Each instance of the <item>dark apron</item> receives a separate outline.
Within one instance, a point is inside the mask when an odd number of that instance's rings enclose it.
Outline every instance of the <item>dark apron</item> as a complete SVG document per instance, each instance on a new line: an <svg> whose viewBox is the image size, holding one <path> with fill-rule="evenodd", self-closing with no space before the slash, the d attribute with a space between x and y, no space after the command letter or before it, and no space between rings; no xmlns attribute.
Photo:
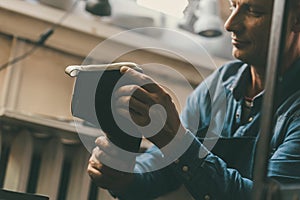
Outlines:
<svg viewBox="0 0 300 200"><path fill-rule="evenodd" d="M232 168L238 170L241 175L246 178L252 179L253 168L255 151L256 141L256 137L235 137L231 138L205 138L205 144L209 147L214 145L211 152L219 157L226 162L228 168ZM203 139L199 138L200 141L203 142Z"/></svg>

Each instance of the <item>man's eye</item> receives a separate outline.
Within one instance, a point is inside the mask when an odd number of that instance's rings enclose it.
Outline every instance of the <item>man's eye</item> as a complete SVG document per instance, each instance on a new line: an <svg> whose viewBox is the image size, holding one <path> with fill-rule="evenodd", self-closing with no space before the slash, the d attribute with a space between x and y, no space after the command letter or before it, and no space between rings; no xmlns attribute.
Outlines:
<svg viewBox="0 0 300 200"><path fill-rule="evenodd" d="M256 17L260 17L263 13L259 11L249 8L248 10L249 14L250 14Z"/></svg>
<svg viewBox="0 0 300 200"><path fill-rule="evenodd" d="M249 14L255 17L259 17L263 15L264 13L263 12L256 9L250 6L246 8L248 9L247 10Z"/></svg>

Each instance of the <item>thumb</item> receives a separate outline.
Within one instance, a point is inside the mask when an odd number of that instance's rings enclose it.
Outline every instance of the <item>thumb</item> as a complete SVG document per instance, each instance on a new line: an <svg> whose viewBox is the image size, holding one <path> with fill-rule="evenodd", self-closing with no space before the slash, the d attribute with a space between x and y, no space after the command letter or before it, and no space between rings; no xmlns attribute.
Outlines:
<svg viewBox="0 0 300 200"><path fill-rule="evenodd" d="M123 75L125 73L129 70L131 70L131 68L127 66L122 66L120 69L120 71Z"/></svg>

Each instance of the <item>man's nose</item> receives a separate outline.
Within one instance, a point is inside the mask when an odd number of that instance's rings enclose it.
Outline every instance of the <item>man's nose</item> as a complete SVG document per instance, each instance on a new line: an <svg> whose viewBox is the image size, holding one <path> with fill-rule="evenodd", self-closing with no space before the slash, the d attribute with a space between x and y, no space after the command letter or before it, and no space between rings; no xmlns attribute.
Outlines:
<svg viewBox="0 0 300 200"><path fill-rule="evenodd" d="M226 21L224 25L224 28L229 32L237 32L242 30L243 28L243 17L238 8L236 8L236 9L232 11L232 12Z"/></svg>

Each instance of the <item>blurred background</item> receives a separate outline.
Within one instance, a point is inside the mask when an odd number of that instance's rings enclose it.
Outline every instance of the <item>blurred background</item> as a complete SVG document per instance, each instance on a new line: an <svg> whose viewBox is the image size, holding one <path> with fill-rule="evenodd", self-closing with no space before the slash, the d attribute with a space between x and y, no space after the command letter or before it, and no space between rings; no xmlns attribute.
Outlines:
<svg viewBox="0 0 300 200"><path fill-rule="evenodd" d="M172 91L179 110L184 106L185 99L192 90L196 86L217 67L232 59L231 50L230 35L224 31L223 24L229 13L228 1L224 0L86 0L0 0L0 138L0 188L25 193L46 195L53 200L86 200L112 200L107 191L94 187L86 173L86 167L90 152L82 143L80 139L84 138L92 143L96 137L102 134L101 130L88 126L81 120L72 118L71 105L74 80L65 74L64 70L69 65L87 63L107 63L125 61L134 62L141 65L145 72L167 86ZM182 187L180 190L159 199L164 200L192 199ZM170 73L170 69L180 73L189 84Z"/></svg>

